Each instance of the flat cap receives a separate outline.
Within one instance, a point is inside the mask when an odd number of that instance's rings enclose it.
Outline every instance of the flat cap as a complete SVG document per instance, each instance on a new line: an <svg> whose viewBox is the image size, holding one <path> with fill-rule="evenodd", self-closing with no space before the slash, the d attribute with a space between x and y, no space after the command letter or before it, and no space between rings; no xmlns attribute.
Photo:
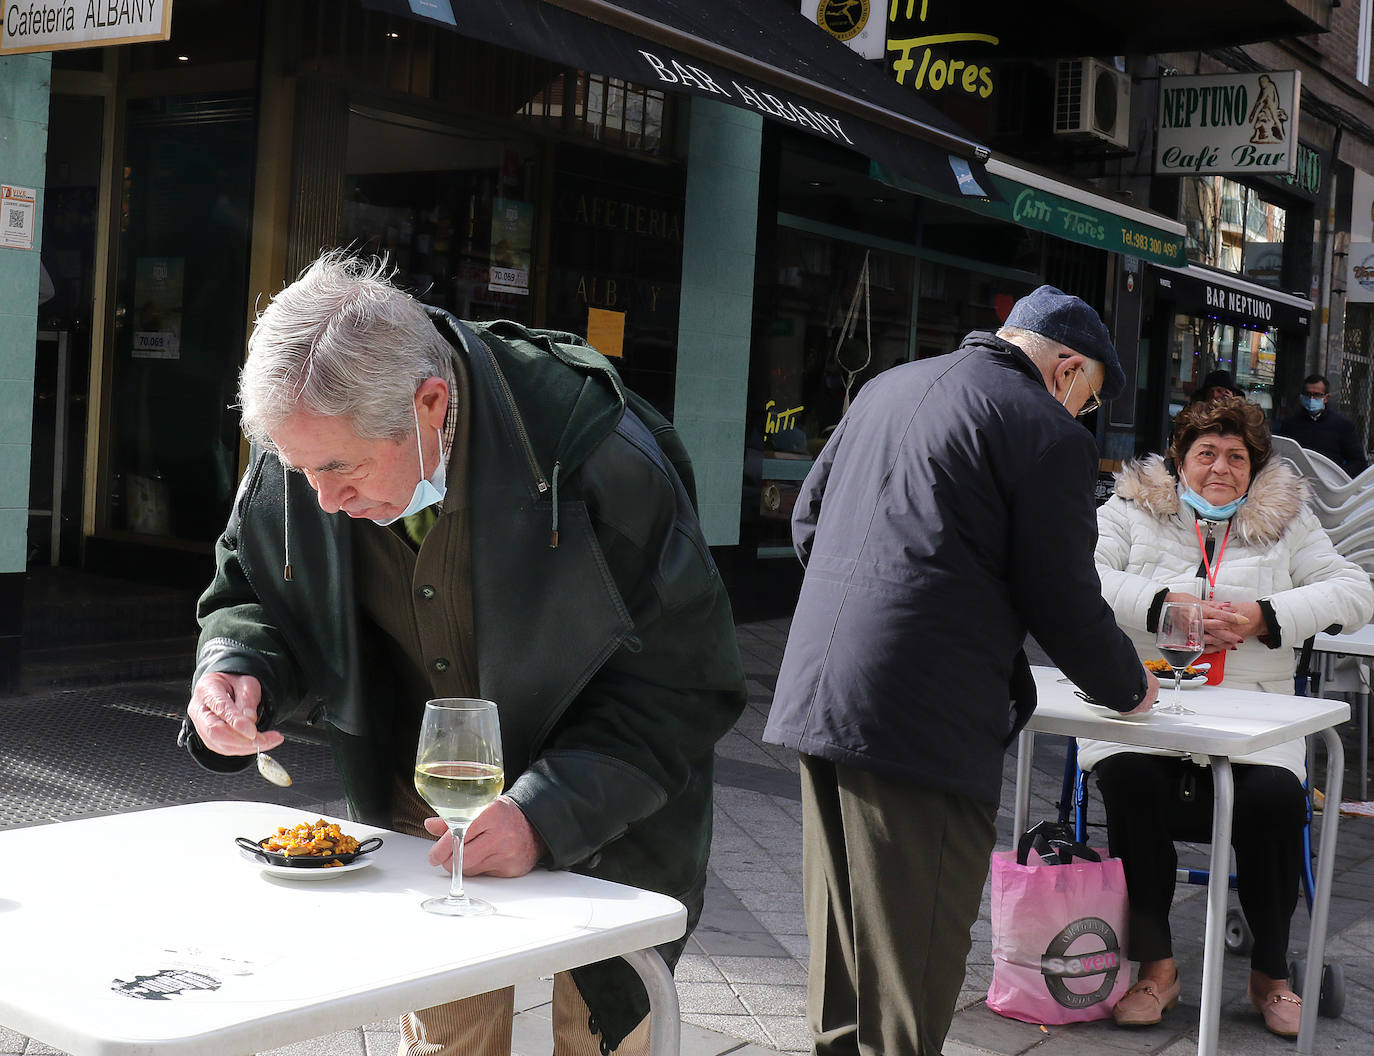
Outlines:
<svg viewBox="0 0 1374 1056"><path fill-rule="evenodd" d="M1115 399L1125 390L1126 380L1109 332L1094 309L1077 296L1067 294L1053 286L1043 285L1016 302L1005 320L1005 325L1038 334L1103 364L1105 368L1105 378L1099 395L1103 401Z"/></svg>

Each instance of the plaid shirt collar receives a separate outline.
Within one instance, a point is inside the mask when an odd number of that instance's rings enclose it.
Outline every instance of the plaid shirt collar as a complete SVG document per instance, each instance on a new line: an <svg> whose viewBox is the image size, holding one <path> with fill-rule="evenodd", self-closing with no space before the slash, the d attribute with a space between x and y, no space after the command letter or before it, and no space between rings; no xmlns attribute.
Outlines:
<svg viewBox="0 0 1374 1056"><path fill-rule="evenodd" d="M459 402L458 394L455 385L450 387L450 396L448 408L442 431L442 445L441 456L446 462L452 451L454 438L456 433Z"/></svg>

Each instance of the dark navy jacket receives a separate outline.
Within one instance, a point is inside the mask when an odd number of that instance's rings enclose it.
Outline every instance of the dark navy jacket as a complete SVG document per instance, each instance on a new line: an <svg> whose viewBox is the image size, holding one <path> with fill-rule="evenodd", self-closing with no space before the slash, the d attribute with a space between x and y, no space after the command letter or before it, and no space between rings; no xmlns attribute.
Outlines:
<svg viewBox="0 0 1374 1056"><path fill-rule="evenodd" d="M1071 679L1103 704L1125 712L1143 700L1146 681L1140 661L1103 598L1094 565L1096 450L1091 436L1048 393L1038 370L1019 348L988 333L975 332L952 354L894 368L867 383L806 478L793 515L793 540L806 571L765 733L766 739L836 762L988 802L999 800L1004 749L1034 709L1035 694L1022 644L1028 630Z"/></svg>
<svg viewBox="0 0 1374 1056"><path fill-rule="evenodd" d="M1367 462L1356 425L1352 420L1331 410L1325 410L1315 418L1303 409L1283 420L1275 432L1295 441L1303 447L1317 452L1332 460L1353 478L1366 468Z"/></svg>

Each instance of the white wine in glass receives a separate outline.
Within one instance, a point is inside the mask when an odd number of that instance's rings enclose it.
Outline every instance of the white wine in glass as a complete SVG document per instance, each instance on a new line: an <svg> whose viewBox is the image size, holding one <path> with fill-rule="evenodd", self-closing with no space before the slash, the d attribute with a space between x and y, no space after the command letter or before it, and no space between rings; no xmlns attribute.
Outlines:
<svg viewBox="0 0 1374 1056"><path fill-rule="evenodd" d="M416 790L448 825L454 844L450 890L446 897L428 899L421 904L426 911L442 915L475 916L493 913L495 908L486 901L470 897L464 892L462 870L463 842L468 825L503 791L504 775L497 705L490 701L470 698L441 698L426 703L417 749L415 777Z"/></svg>

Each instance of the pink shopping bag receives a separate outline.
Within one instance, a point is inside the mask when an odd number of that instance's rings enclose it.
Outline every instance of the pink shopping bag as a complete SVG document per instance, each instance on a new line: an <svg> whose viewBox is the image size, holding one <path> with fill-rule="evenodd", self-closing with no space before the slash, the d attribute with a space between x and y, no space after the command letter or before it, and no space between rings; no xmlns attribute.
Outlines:
<svg viewBox="0 0 1374 1056"><path fill-rule="evenodd" d="M993 936L993 977L986 1001L989 1008L1003 1015L1031 1023L1062 1024L1107 1018L1130 985L1130 969L1124 954L1128 908L1123 863L1099 850L1100 862L1073 857L1067 864L1042 864L1034 850L1027 855L1028 864L1018 864L1016 852L994 852L991 869L991 920Z"/></svg>

